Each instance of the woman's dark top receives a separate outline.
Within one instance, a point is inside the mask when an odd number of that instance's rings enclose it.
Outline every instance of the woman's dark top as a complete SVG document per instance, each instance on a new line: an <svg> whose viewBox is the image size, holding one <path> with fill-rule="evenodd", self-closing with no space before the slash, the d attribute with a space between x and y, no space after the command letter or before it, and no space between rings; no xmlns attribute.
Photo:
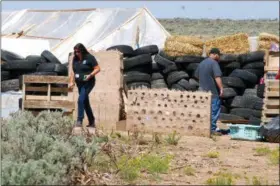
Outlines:
<svg viewBox="0 0 280 186"><path fill-rule="evenodd" d="M84 78L85 75L89 75L93 70L94 67L98 65L96 58L92 55L91 54L87 54L84 58L84 60L80 62L76 59L74 57L73 64L73 68L75 80L77 84L85 83L88 82L88 81L85 81ZM95 81L95 76L93 76L89 81L90 81L94 83Z"/></svg>

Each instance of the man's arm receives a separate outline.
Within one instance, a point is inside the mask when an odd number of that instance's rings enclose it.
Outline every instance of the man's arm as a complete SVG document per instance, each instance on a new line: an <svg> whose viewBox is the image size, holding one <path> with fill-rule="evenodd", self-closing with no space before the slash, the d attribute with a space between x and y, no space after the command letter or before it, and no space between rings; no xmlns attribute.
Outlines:
<svg viewBox="0 0 280 186"><path fill-rule="evenodd" d="M220 91L220 96L224 95L223 94L223 87L221 77L215 77L215 80L218 87Z"/></svg>
<svg viewBox="0 0 280 186"><path fill-rule="evenodd" d="M213 68L213 72L215 79L217 85L220 91L220 96L224 95L223 94L223 87L221 78L222 74L220 67L218 63L214 63Z"/></svg>

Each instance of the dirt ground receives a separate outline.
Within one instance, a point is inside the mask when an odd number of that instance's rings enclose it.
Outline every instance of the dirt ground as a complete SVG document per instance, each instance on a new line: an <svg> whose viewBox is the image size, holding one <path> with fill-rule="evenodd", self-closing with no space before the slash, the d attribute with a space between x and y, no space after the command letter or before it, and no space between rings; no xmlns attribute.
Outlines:
<svg viewBox="0 0 280 186"><path fill-rule="evenodd" d="M157 178L152 177L146 174L142 174L133 184L137 184L176 185L207 185L206 181L210 178L213 178L218 172L225 173L230 173L235 176L234 181L235 181L234 185L257 185L262 184L279 185L279 164L271 164L268 156L257 156L255 148L263 147L267 147L272 150L279 148L279 144L247 141L230 140L230 136L216 136L212 138L208 138L191 136L183 136L180 140L177 146L167 144L161 144L153 148L154 152L174 155L167 173L158 175ZM108 184L128 184L117 177L112 175ZM185 171L185 167L190 166L194 169L194 175L188 176ZM210 152L217 152L220 154L215 158L205 155ZM252 181L254 176L260 180L259 184ZM139 148L148 148L149 144L141 146L140 144ZM147 141L151 140L151 137L144 137Z"/></svg>

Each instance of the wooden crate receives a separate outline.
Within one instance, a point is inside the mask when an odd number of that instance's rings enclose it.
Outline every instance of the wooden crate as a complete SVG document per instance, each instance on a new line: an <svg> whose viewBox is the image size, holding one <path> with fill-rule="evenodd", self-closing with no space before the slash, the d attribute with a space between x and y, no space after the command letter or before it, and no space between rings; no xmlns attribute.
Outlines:
<svg viewBox="0 0 280 186"><path fill-rule="evenodd" d="M69 94L70 91L68 87L69 78L64 76L51 76L23 75L23 85L22 89L23 93L22 106L22 110L28 110L35 111L47 110L49 111L54 110L58 110L62 111L66 113L72 113L75 107L74 102L73 94Z"/></svg>
<svg viewBox="0 0 280 186"><path fill-rule="evenodd" d="M264 62L265 60L265 72L278 72L279 66L279 52L267 51L266 52L265 57Z"/></svg>
<svg viewBox="0 0 280 186"><path fill-rule="evenodd" d="M267 80L265 81L264 104L262 114L262 123L264 123L264 124L268 122L273 118L278 115L279 115L280 104L279 101L279 80Z"/></svg>

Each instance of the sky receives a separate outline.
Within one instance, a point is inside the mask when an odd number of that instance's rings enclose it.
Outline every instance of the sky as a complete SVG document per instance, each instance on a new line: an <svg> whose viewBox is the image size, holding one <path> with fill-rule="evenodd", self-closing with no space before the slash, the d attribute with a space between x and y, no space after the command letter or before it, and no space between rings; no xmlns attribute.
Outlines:
<svg viewBox="0 0 280 186"><path fill-rule="evenodd" d="M153 14L157 18L192 18L197 19L201 18L218 19L216 18L225 19L236 19L234 20L243 19L279 19L279 1L209 1L141 1L6 1L2 2L2 11L6 11L26 9L65 9L88 8L136 8L147 7Z"/></svg>

